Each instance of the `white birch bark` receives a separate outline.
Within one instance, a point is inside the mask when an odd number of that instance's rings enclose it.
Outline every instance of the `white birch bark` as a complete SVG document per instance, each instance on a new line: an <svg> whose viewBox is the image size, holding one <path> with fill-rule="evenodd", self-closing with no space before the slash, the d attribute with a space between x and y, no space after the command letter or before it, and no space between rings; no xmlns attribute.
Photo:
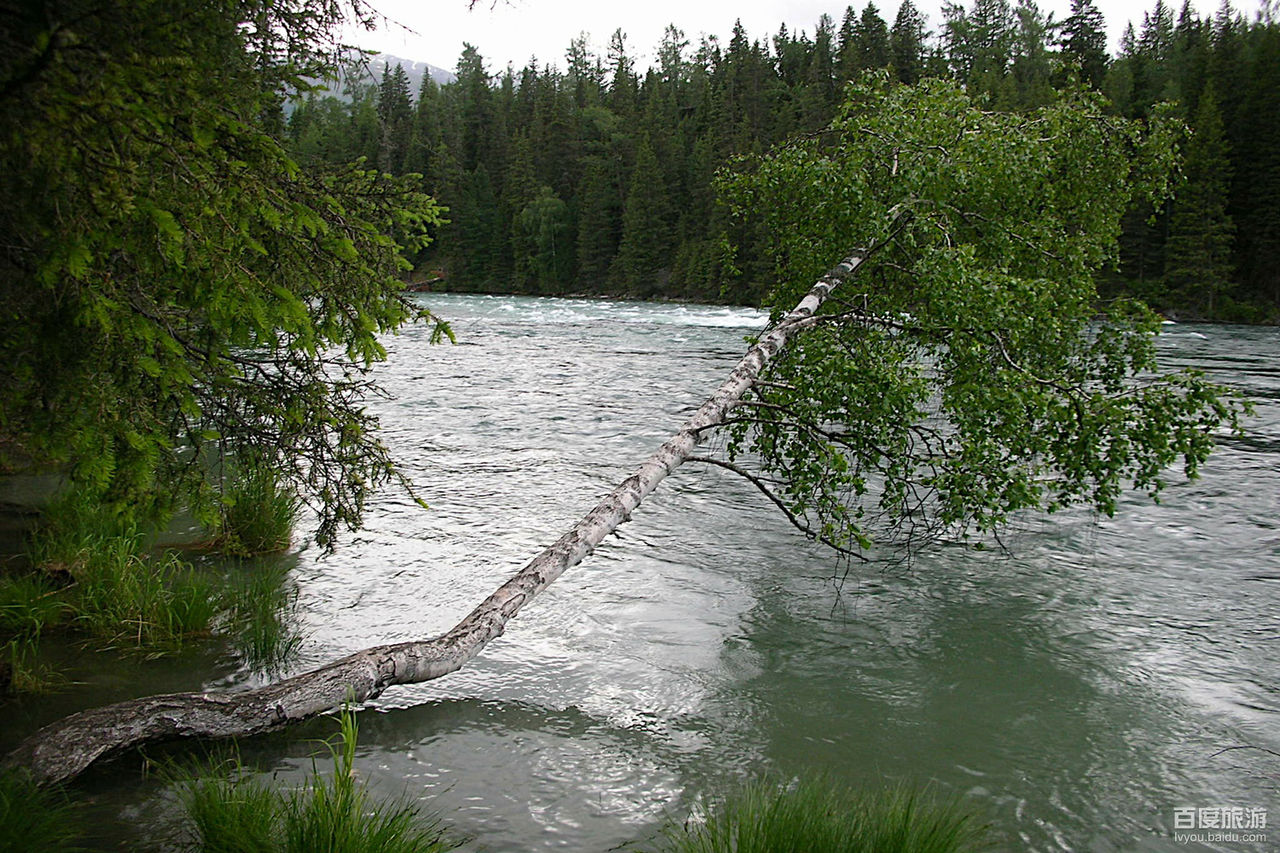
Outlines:
<svg viewBox="0 0 1280 853"><path fill-rule="evenodd" d="M348 703L373 699L392 685L425 682L458 670L503 632L507 622L531 600L615 531L668 474L690 457L704 430L720 423L795 333L805 327L832 290L860 266L862 253L849 256L815 284L801 302L748 350L729 376L680 429L565 534L502 585L453 628L436 638L374 647L272 685L239 692L169 694L132 700L76 713L33 734L6 758L6 763L26 767L41 783L55 783L73 778L97 760L146 743L178 737L220 738L252 735L315 716Z"/></svg>

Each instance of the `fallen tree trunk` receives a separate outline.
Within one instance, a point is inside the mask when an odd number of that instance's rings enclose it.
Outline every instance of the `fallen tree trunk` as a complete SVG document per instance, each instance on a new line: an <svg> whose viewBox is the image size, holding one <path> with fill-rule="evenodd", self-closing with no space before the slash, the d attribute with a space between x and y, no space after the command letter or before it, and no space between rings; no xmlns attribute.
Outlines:
<svg viewBox="0 0 1280 853"><path fill-rule="evenodd" d="M748 350L728 378L676 433L566 533L489 596L451 630L432 639L385 645L360 651L315 670L264 687L239 692L171 694L138 699L80 712L43 728L20 744L5 760L10 765L24 766L42 784L72 779L97 760L146 743L180 737L222 738L257 734L318 715L347 703L371 700L393 685L425 682L458 670L503 632L506 624L524 605L587 555L623 522L671 471L689 459L703 431L720 423L794 334L806 326L832 290L859 267L865 252L849 256L815 284L801 302Z"/></svg>

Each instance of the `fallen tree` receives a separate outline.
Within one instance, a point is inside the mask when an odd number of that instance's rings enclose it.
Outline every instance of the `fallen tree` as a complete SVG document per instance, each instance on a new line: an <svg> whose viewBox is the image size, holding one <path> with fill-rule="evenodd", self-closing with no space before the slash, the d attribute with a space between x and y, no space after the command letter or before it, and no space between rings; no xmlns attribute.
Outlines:
<svg viewBox="0 0 1280 853"><path fill-rule="evenodd" d="M45 784L68 780L103 758L146 743L180 737L222 738L253 735L304 720L348 703L372 700L393 685L425 682L457 671L504 631L507 622L568 569L579 563L623 523L660 482L690 457L706 429L719 425L793 335L812 324L815 313L838 283L855 272L862 262L863 253L851 255L815 284L796 307L749 348L729 377L680 429L556 542L544 550L447 632L431 639L379 646L363 650L315 670L261 688L240 692L171 694L126 701L74 714L35 733L8 756L7 763L26 767L37 780Z"/></svg>
<svg viewBox="0 0 1280 853"><path fill-rule="evenodd" d="M685 461L714 463L748 478L802 531L849 556L862 556L874 538L913 542L997 529L1018 511L1084 504L1111 513L1124 486L1159 493L1166 469L1179 459L1190 477L1211 450L1215 430L1236 426L1242 405L1195 373L1158 374L1154 357L1154 318L1140 306L1116 306L1099 319L1092 277L1113 254L1120 218L1135 195L1160 196L1173 155L1168 128L1157 121L1144 133L1087 97L1055 104L1027 117L983 112L953 85L934 81L909 89L872 78L851 92L849 104L827 132L793 143L762 159L744 161L721 187L744 215L763 216L780 262L776 302L796 307L778 315L720 387L675 434L574 526L447 632L432 639L374 647L273 685L241 692L180 694L139 699L76 714L35 733L7 758L47 783L71 778L95 761L139 744L175 737L230 737L259 733L379 695L390 686L428 681L457 670L483 649L528 602L615 531L666 476ZM865 246L819 279L817 260L860 233ZM712 429L724 430L726 458L692 454Z"/></svg>

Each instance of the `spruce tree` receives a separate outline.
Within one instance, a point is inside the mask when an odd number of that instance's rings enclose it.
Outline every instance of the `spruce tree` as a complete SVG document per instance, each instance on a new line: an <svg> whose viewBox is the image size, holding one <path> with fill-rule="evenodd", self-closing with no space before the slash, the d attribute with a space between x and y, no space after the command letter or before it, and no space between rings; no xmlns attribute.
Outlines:
<svg viewBox="0 0 1280 853"><path fill-rule="evenodd" d="M898 80L904 83L913 84L919 81L924 75L924 64L926 31L923 17L910 0L902 0L890 34L890 50L894 72Z"/></svg>
<svg viewBox="0 0 1280 853"><path fill-rule="evenodd" d="M1208 87L1199 99L1192 135L1186 146L1184 181L1171 207L1170 230L1165 253L1165 279L1169 297L1212 317L1220 302L1220 297L1231 289L1233 281L1232 256L1234 225L1226 210L1228 189L1231 181L1231 166L1220 114L1212 88Z"/></svg>
<svg viewBox="0 0 1280 853"><path fill-rule="evenodd" d="M1104 17L1091 0L1071 0L1071 14L1064 20L1061 31L1060 43L1064 56L1076 65L1082 81L1092 88L1098 89L1102 87L1107 65L1106 34Z"/></svg>
<svg viewBox="0 0 1280 853"><path fill-rule="evenodd" d="M413 123L412 104L407 75L398 62L394 67L385 68L379 89L377 111L379 132L378 165L383 171L395 174L402 173L409 147Z"/></svg>
<svg viewBox="0 0 1280 853"><path fill-rule="evenodd" d="M641 142L632 176L623 214L621 244L610 275L615 288L626 294L643 297L661 293L669 273L671 253L671 211L660 164L647 138Z"/></svg>

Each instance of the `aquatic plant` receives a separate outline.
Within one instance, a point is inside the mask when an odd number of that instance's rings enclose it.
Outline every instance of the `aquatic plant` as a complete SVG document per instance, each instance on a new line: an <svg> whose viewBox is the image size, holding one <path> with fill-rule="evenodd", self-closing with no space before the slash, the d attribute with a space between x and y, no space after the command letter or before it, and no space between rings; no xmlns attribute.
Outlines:
<svg viewBox="0 0 1280 853"><path fill-rule="evenodd" d="M275 471L265 463L251 456L231 461L222 490L220 516L214 542L215 549L224 553L242 556L279 552L289 547L300 506L296 493L282 484Z"/></svg>
<svg viewBox="0 0 1280 853"><path fill-rule="evenodd" d="M437 819L425 816L409 803L377 801L355 774L357 725L353 714L345 710L339 717L340 731L336 741L325 744L333 764L332 773L322 774L314 763L305 787L281 793L249 777L238 760L232 760L230 778L198 778L187 784L183 799L194 832L196 849L208 853L393 853L438 853L456 848L462 841L451 836Z"/></svg>
<svg viewBox="0 0 1280 853"><path fill-rule="evenodd" d="M296 587L288 582L289 565L279 561L270 561L260 565L248 565L228 578L223 600L226 611L226 623L222 628L247 666L256 670L273 673L293 655L302 639L284 618L296 600Z"/></svg>
<svg viewBox="0 0 1280 853"><path fill-rule="evenodd" d="M756 783L711 804L703 821L692 820L666 828L662 853L957 853L984 849L990 846L986 825L954 803L939 803L911 787L866 791L843 789L821 778L801 780L786 786Z"/></svg>
<svg viewBox="0 0 1280 853"><path fill-rule="evenodd" d="M221 608L220 595L211 579L193 570L191 566L173 555L145 558L129 553L125 543L111 543L88 559L76 572L76 585L69 598L76 625L89 634L106 642L108 647L129 646L157 651L179 649L194 636L209 636L214 621Z"/></svg>
<svg viewBox="0 0 1280 853"><path fill-rule="evenodd" d="M23 770L3 769L0 773L0 853L24 853L29 850L56 853L77 850L73 843L79 835L75 822L71 818L74 807L59 789L40 788Z"/></svg>

